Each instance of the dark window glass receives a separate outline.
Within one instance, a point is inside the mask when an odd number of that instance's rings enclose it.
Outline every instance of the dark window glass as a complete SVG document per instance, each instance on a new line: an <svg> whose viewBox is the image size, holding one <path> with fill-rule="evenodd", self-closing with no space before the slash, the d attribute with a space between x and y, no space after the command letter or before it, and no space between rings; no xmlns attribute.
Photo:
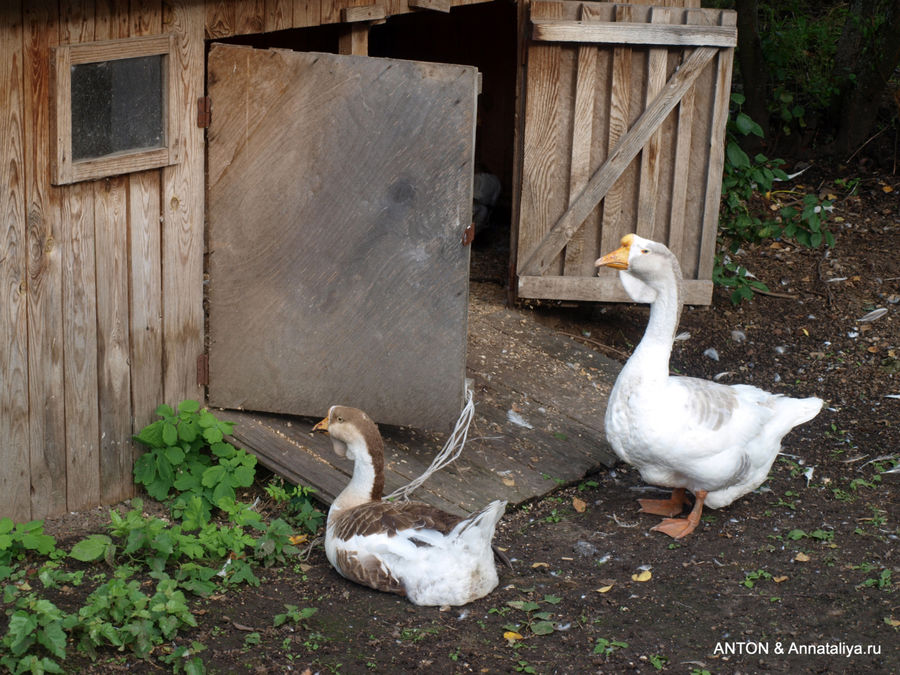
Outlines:
<svg viewBox="0 0 900 675"><path fill-rule="evenodd" d="M124 151L163 147L166 142L164 129L163 54L144 57L75 65L71 69L72 115L72 156L74 161L96 158Z"/></svg>

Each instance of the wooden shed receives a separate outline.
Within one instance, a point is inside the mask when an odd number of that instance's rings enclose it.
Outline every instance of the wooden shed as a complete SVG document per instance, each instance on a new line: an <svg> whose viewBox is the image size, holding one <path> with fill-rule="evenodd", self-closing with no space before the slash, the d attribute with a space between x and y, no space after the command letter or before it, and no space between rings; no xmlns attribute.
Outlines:
<svg viewBox="0 0 900 675"><path fill-rule="evenodd" d="M0 4L0 481L0 515L25 520L116 502L132 495L133 434L152 419L156 406L193 397L221 407L314 415L339 397L354 396L381 421L446 429L460 408L464 388L472 176L476 167L497 175L512 206L511 289L524 297L621 300L615 280L592 277L594 255L630 229L664 239L681 255L693 302L708 302L734 27L733 13L700 9L696 0L656 8L575 2L412 0L10 0ZM330 388L349 367L356 387ZM420 364L439 368L429 379Z"/></svg>

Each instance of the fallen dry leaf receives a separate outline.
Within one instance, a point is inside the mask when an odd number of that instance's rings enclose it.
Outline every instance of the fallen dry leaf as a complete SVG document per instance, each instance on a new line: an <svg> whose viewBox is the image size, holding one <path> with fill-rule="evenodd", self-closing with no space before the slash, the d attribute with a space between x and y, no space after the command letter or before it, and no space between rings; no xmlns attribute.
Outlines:
<svg viewBox="0 0 900 675"><path fill-rule="evenodd" d="M584 513L586 509L586 503L578 497L573 497L572 505L576 512L580 513Z"/></svg>
<svg viewBox="0 0 900 675"><path fill-rule="evenodd" d="M511 644L519 640L523 640L523 636L519 633L514 631L506 631L503 635L504 639L505 639Z"/></svg>
<svg viewBox="0 0 900 675"><path fill-rule="evenodd" d="M886 617L885 616L884 621L887 625L894 627L896 627L900 626L900 620L895 619L892 617Z"/></svg>
<svg viewBox="0 0 900 675"><path fill-rule="evenodd" d="M534 569L541 567L549 567L549 564L545 562L534 562L531 567Z"/></svg>
<svg viewBox="0 0 900 675"><path fill-rule="evenodd" d="M610 591L613 587L613 585L611 584L596 589L597 592L602 593L606 593Z"/></svg>
<svg viewBox="0 0 900 675"><path fill-rule="evenodd" d="M802 552L800 552L795 556L794 561L799 562L808 562L811 558L806 554Z"/></svg>
<svg viewBox="0 0 900 675"><path fill-rule="evenodd" d="M507 477L503 477L502 480L503 484L509 487L511 487L515 486L515 480L511 478Z"/></svg>
<svg viewBox="0 0 900 675"><path fill-rule="evenodd" d="M773 581L776 583L781 583L789 579L789 577L785 575L780 575L782 576L777 576L773 577Z"/></svg>
<svg viewBox="0 0 900 675"><path fill-rule="evenodd" d="M291 536L289 539L291 544L295 545L307 542L309 536L305 534L298 534L300 535Z"/></svg>
<svg viewBox="0 0 900 675"><path fill-rule="evenodd" d="M632 574L632 580L638 582L645 582L650 580L652 576L651 572L648 570L644 570L637 574Z"/></svg>
<svg viewBox="0 0 900 675"><path fill-rule="evenodd" d="M893 192L893 188L889 185L885 185L882 189L884 193L889 193Z"/></svg>

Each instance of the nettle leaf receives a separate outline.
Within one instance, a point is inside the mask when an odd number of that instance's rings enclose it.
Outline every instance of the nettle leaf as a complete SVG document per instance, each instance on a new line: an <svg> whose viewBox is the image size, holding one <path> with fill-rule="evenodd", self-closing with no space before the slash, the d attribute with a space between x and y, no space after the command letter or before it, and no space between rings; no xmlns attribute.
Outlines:
<svg viewBox="0 0 900 675"><path fill-rule="evenodd" d="M202 475L202 485L205 487L213 487L221 483L224 479L227 472L224 466L218 465L214 465L205 470Z"/></svg>
<svg viewBox="0 0 900 675"><path fill-rule="evenodd" d="M177 465L183 462L186 454L182 448L175 446L171 446L165 449L164 453L169 462L173 465Z"/></svg>
<svg viewBox="0 0 900 675"><path fill-rule="evenodd" d="M170 406L163 404L156 409L155 414L161 417L173 417L175 414L174 410Z"/></svg>
<svg viewBox="0 0 900 675"><path fill-rule="evenodd" d="M4 517L0 519L0 534L5 534L11 532L14 527L15 523L10 517Z"/></svg>
<svg viewBox="0 0 900 675"><path fill-rule="evenodd" d="M533 634L538 635L547 635L553 633L555 629L553 623L549 621L538 621L531 625L531 630Z"/></svg>
<svg viewBox="0 0 900 675"><path fill-rule="evenodd" d="M200 405L198 401L190 399L181 402L178 407L180 413L195 413L199 411Z"/></svg>
<svg viewBox="0 0 900 675"><path fill-rule="evenodd" d="M221 459L230 459L237 453L237 449L229 443L225 442L218 442L210 445L212 453Z"/></svg>
<svg viewBox="0 0 900 675"><path fill-rule="evenodd" d="M198 425L202 428L206 429L215 426L218 422L217 418L213 414L206 410L200 413L198 420Z"/></svg>
<svg viewBox="0 0 900 675"><path fill-rule="evenodd" d="M158 479L145 485L145 489L149 495L158 501L162 501L167 500L172 482L162 479Z"/></svg>
<svg viewBox="0 0 900 675"><path fill-rule="evenodd" d="M146 426L133 438L144 444L153 448L158 448L164 446L162 435L162 430L164 423L162 420L158 420Z"/></svg>
<svg viewBox="0 0 900 675"><path fill-rule="evenodd" d="M134 471L135 481L141 484L148 484L154 480L156 476L156 468L155 455L150 451L139 456L135 462L134 467Z"/></svg>
<svg viewBox="0 0 900 675"><path fill-rule="evenodd" d="M42 630L38 632L37 641L41 644L52 654L58 658L65 658L66 652L66 634L58 621L45 626Z"/></svg>
<svg viewBox="0 0 900 675"><path fill-rule="evenodd" d="M223 440L224 436L221 430L217 427L209 427L203 430L203 436L208 443L212 444L219 443Z"/></svg>
<svg viewBox="0 0 900 675"><path fill-rule="evenodd" d="M194 419L188 419L186 420L182 420L178 426L178 434L180 439L188 443L192 443L197 437L199 433L199 427Z"/></svg>
<svg viewBox="0 0 900 675"><path fill-rule="evenodd" d="M241 466L234 470L233 477L234 485L240 487L248 487L252 485L255 477L255 469L247 466Z"/></svg>
<svg viewBox="0 0 900 675"><path fill-rule="evenodd" d="M174 424L164 421L162 429L162 439L166 446L174 446L178 440L178 432Z"/></svg>
<svg viewBox="0 0 900 675"><path fill-rule="evenodd" d="M224 481L214 487L212 502L217 503L223 499L235 500L235 492L232 486Z"/></svg>
<svg viewBox="0 0 900 675"><path fill-rule="evenodd" d="M69 555L74 558L83 562L88 562L97 560L105 555L107 549L112 542L109 536L101 534L93 534L75 544L72 549Z"/></svg>

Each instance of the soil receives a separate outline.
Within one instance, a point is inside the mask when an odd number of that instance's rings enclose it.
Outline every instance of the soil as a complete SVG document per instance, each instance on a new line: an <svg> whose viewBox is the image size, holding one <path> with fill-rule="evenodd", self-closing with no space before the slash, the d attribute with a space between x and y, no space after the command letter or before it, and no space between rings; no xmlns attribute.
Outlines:
<svg viewBox="0 0 900 675"><path fill-rule="evenodd" d="M346 582L331 569L318 542L290 565L257 570L261 586L236 588L197 601L199 628L178 637L179 644L201 641L208 673L400 673L404 672L479 673L758 673L899 672L900 594L898 473L885 473L900 464L900 219L897 177L813 170L803 177L806 188L837 197L831 221L837 244L831 249L806 249L781 241L749 246L734 256L773 291L734 307L726 290L717 287L712 307L684 309L679 329L691 336L676 343L671 366L675 372L732 383L744 382L791 396L820 395L827 405L815 419L790 433L765 485L726 508L706 511L700 528L680 542L649 530L659 517L637 513L636 497L658 492L624 464L553 492L550 496L508 511L494 540L510 559L512 567L500 566L501 583L491 595L461 608L426 608ZM536 303L525 307L531 316L614 358L624 360L642 336L649 310L642 306ZM503 299L507 253L500 246L475 250L472 292ZM70 649L66 672L158 672L166 666L111 652L92 662ZM105 531L106 509L46 521L64 549L91 532ZM300 625L273 626L273 618L287 603L318 610ZM841 178L862 178L852 193L833 181ZM860 320L877 307L888 311L871 322ZM73 608L90 589L71 589ZM275 508L257 488L246 497L263 496L262 509Z"/></svg>

